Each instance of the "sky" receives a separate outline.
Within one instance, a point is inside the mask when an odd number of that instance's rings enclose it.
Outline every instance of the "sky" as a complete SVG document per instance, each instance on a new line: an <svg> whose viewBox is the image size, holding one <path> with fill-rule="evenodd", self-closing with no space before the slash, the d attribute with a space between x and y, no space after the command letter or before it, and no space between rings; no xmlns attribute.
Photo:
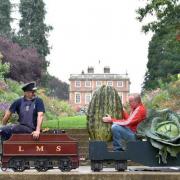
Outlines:
<svg viewBox="0 0 180 180"><path fill-rule="evenodd" d="M123 74L128 73L131 82L130 91L133 92L140 92L146 70L148 47L148 43L150 39L151 35L145 35L141 30L142 24L135 19L137 15L135 11L137 8L143 5L143 0L126 0L122 1L118 0L45 0L47 14L46 15L46 23L54 28L50 33L50 37L48 38L50 46L52 47L51 52L47 59L50 61L50 65L48 69L49 73L63 81L69 83L70 74L80 74L83 69L86 73L88 66L93 66L95 69L95 73L101 73L99 67L108 66L111 68L111 73Z"/></svg>
<svg viewBox="0 0 180 180"><path fill-rule="evenodd" d="M111 73L124 74L127 72L131 81L130 92L140 92L146 70L148 50L148 42L150 41L151 35L145 35L141 30L142 24L136 20L137 15L135 11L136 9L144 4L143 0L63 0L45 0L47 14L46 15L46 24L53 26L54 30L50 32L49 41L49 45L52 47L50 55L46 58L51 62L47 72L63 81L69 83L70 74L80 74L84 70L86 74L88 66L93 66L95 69L95 73L102 73L99 67L108 66L111 68Z"/></svg>

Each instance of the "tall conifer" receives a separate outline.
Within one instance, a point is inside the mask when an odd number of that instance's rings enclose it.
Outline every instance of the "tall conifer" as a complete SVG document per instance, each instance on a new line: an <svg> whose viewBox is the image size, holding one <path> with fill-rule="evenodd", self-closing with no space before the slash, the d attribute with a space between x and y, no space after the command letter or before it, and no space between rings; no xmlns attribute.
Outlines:
<svg viewBox="0 0 180 180"><path fill-rule="evenodd" d="M11 20L10 13L11 15L11 4L9 0L0 0L0 35L3 36L9 36L10 32L11 32L11 28L10 24Z"/></svg>
<svg viewBox="0 0 180 180"><path fill-rule="evenodd" d="M49 32L52 28L51 26L47 26L44 21L46 12L45 9L45 5L43 1L44 0L20 0L19 12L20 12L22 18L21 19L19 24L20 28L19 33L20 44L24 47L35 47L40 55L44 58L44 69L47 69L48 64L45 58L50 52L50 47L49 49L47 37Z"/></svg>

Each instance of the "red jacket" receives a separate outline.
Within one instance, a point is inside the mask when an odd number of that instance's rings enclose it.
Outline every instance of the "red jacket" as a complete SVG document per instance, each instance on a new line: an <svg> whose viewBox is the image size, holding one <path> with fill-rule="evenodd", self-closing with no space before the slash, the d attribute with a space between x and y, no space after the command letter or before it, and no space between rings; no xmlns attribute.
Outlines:
<svg viewBox="0 0 180 180"><path fill-rule="evenodd" d="M140 104L138 107L133 110L132 111L129 116L126 112L123 112L123 119L118 120L113 118L112 117L112 122L113 122L122 126L126 126L130 128L133 132L136 132L137 128L137 125L146 118L146 109L143 104Z"/></svg>

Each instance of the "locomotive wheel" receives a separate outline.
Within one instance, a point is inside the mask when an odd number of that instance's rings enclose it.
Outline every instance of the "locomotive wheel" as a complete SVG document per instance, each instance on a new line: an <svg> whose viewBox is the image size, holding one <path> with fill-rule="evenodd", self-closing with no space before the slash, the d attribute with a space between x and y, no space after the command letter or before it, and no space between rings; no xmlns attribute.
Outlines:
<svg viewBox="0 0 180 180"><path fill-rule="evenodd" d="M91 170L97 172L101 171L103 168L103 162L101 161L96 161L92 160L91 163Z"/></svg>
<svg viewBox="0 0 180 180"><path fill-rule="evenodd" d="M63 159L59 161L59 169L63 172L68 172L72 169L71 165L71 161L68 159Z"/></svg>
<svg viewBox="0 0 180 180"><path fill-rule="evenodd" d="M124 161L116 161L115 164L115 170L120 171L125 171L127 168L127 160L122 160Z"/></svg>
<svg viewBox="0 0 180 180"><path fill-rule="evenodd" d="M44 172L48 170L49 169L48 164L48 160L37 160L35 163L35 169L39 172Z"/></svg>

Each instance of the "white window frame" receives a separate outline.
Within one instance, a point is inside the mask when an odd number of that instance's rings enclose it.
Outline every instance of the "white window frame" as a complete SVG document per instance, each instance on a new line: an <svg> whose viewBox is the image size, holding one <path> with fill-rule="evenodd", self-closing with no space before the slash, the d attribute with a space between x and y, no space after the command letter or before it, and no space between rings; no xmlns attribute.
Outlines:
<svg viewBox="0 0 180 180"><path fill-rule="evenodd" d="M123 87L123 81L117 81L117 87Z"/></svg>
<svg viewBox="0 0 180 180"><path fill-rule="evenodd" d="M113 81L107 81L107 86L113 86ZM111 84L110 85L110 83L111 83Z"/></svg>
<svg viewBox="0 0 180 180"><path fill-rule="evenodd" d="M85 81L85 87L91 87L91 81ZM89 84L88 85L88 83L89 83Z"/></svg>
<svg viewBox="0 0 180 180"><path fill-rule="evenodd" d="M91 97L91 93L86 93L85 96L85 104L89 104L90 103L92 95ZM88 103L87 98L89 95L89 101Z"/></svg>
<svg viewBox="0 0 180 180"><path fill-rule="evenodd" d="M75 94L75 104L80 104L81 102L81 93L77 92ZM77 95L79 95L79 101L77 101Z"/></svg>
<svg viewBox="0 0 180 180"><path fill-rule="evenodd" d="M81 87L81 81L75 81L75 87Z"/></svg>
<svg viewBox="0 0 180 180"><path fill-rule="evenodd" d="M96 81L96 87L101 87L102 85L102 81ZM98 83L99 83L99 84L98 85Z"/></svg>

